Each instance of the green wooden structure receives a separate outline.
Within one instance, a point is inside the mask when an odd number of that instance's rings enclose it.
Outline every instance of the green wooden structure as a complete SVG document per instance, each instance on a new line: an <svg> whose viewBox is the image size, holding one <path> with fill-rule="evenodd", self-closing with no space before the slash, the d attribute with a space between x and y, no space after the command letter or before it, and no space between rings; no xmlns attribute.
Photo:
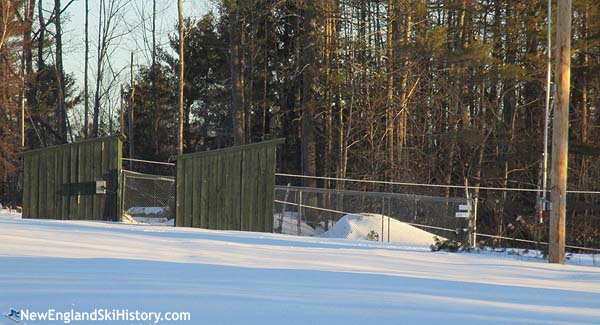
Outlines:
<svg viewBox="0 0 600 325"><path fill-rule="evenodd" d="M23 218L74 220L93 220L116 221L120 219L118 185L121 168L122 144L121 138L117 136L100 138L26 152L24 154ZM97 181L106 181L105 193L97 194Z"/></svg>
<svg viewBox="0 0 600 325"><path fill-rule="evenodd" d="M284 142L283 138L259 143L211 151L188 154L177 157L176 164L176 227L198 227L219 230L234 230L268 232L273 232L273 208L276 156L276 146Z"/></svg>

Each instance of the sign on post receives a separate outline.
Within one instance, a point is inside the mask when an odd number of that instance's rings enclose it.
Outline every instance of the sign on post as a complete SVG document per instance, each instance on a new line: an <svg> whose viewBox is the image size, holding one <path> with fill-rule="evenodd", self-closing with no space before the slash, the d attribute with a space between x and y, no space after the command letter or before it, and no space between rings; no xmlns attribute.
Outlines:
<svg viewBox="0 0 600 325"><path fill-rule="evenodd" d="M455 213L455 217L458 218L470 218L472 207L470 204L462 204L460 205L459 206L459 211Z"/></svg>

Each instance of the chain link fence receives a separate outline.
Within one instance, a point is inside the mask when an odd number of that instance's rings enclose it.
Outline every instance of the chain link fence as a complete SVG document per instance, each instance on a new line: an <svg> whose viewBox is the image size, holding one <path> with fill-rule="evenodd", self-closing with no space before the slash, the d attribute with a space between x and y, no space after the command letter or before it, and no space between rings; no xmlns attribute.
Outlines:
<svg viewBox="0 0 600 325"><path fill-rule="evenodd" d="M125 170L122 173L122 198L123 218L127 221L138 223L167 223L175 218L175 181L174 177L139 173Z"/></svg>
<svg viewBox="0 0 600 325"><path fill-rule="evenodd" d="M449 233L457 229L464 229L468 227L468 219L457 217L457 213L465 213L464 209L467 204L467 198L449 197L442 197L384 192L374 192L287 186L275 186L275 210L274 231L280 233L289 233L297 235L314 235L328 230L347 213L358 214L371 214L384 215L396 220L407 223L421 225L430 232L447 238ZM381 234L378 238L386 238L385 234Z"/></svg>

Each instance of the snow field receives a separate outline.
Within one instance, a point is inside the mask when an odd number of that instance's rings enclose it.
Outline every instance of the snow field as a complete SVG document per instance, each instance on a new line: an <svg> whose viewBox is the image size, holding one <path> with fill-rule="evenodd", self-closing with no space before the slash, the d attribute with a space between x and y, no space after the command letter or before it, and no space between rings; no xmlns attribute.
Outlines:
<svg viewBox="0 0 600 325"><path fill-rule="evenodd" d="M389 324L412 323L426 324L537 323L599 323L600 312L600 268L572 265L552 265L536 259L514 258L504 255L431 252L427 246L408 241L391 243L257 233L81 221L21 220L18 215L0 214L0 308L4 312L11 308L45 310L49 308L88 310L94 308L124 308L151 311L191 311L193 324L370 324L376 321ZM0 324L6 324L7 318L2 317Z"/></svg>

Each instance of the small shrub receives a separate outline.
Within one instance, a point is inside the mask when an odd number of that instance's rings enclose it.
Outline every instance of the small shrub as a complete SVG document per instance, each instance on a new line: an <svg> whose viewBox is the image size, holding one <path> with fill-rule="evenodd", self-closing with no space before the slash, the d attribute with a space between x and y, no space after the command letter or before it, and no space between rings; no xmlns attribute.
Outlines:
<svg viewBox="0 0 600 325"><path fill-rule="evenodd" d="M366 240L373 241L379 241L379 234L373 230L370 230L366 237Z"/></svg>

